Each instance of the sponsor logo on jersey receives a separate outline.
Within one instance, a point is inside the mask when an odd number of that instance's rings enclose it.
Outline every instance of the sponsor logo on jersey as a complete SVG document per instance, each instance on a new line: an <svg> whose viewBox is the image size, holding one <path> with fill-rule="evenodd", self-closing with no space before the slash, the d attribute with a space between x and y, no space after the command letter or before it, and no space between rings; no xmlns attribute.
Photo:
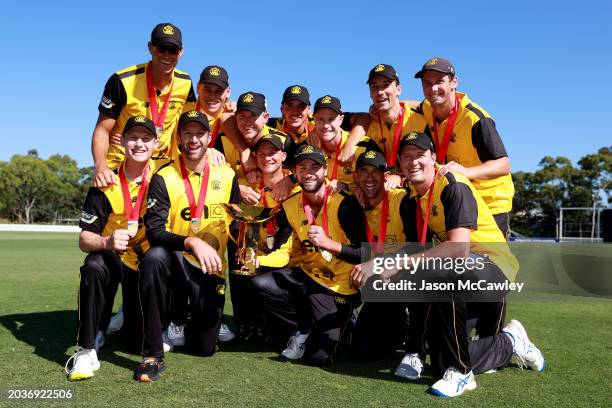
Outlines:
<svg viewBox="0 0 612 408"><path fill-rule="evenodd" d="M98 218L97 216L90 214L84 211L81 212L80 221L85 223L87 224L91 224L97 220Z"/></svg>
<svg viewBox="0 0 612 408"><path fill-rule="evenodd" d="M105 108L107 109L111 109L114 105L114 103L110 99L105 96L102 96L100 104Z"/></svg>

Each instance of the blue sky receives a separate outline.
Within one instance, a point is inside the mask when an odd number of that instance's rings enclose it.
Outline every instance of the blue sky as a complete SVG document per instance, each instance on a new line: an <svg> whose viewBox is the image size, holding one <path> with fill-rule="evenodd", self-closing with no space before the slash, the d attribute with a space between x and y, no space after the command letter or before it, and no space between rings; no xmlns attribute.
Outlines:
<svg viewBox="0 0 612 408"><path fill-rule="evenodd" d="M345 111L365 110L370 103L366 80L369 69L380 62L393 64L402 78L403 98L422 99L420 84L412 75L431 56L445 56L454 63L460 80L459 88L493 115L510 156L513 170L534 171L543 155L562 155L574 160L612 142L608 125L612 118L612 105L608 99L612 93L612 7L610 1L437 1L314 1L306 2L154 2L11 2L3 5L4 60L0 67L0 83L3 94L0 98L1 138L0 161L35 147L43 158L55 153L68 154L82 166L91 165L90 142L102 89L108 77L116 70L148 60L147 42L154 24L169 21L182 28L185 52L178 66L197 80L204 65L220 64L229 70L233 98L250 89L266 94L271 113L277 115L283 89L292 83L307 85L313 99L328 92L341 98Z"/></svg>

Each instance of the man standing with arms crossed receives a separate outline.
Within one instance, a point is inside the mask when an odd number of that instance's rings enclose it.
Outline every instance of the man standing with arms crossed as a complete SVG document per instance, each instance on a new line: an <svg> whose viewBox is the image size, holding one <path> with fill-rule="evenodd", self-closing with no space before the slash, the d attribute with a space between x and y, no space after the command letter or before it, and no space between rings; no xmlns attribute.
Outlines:
<svg viewBox="0 0 612 408"><path fill-rule="evenodd" d="M153 29L148 47L151 57L151 62L129 67L116 72L107 81L99 107L99 116L92 137L92 151L94 162L93 186L100 187L118 183L113 171L124 158L123 147L111 144L111 135L121 133L128 118L138 115L148 116L154 123L159 142L153 157L174 158L178 152L176 144L171 140L176 124L186 102L196 103L190 75L175 68L183 52L181 30L170 23L160 23Z"/></svg>
<svg viewBox="0 0 612 408"><path fill-rule="evenodd" d="M214 355L225 298L225 280L223 274L227 264L224 254L229 234L229 220L220 203L240 203L235 173L227 166L210 166L205 152L210 141L210 131L207 117L197 111L190 111L181 115L178 125L181 155L178 160L164 167L153 177L149 191L150 207L145 218L148 238L152 247L143 258L140 267L140 280L139 284L144 320L145 336L143 350L143 360L134 373L134 379L141 382L155 381L165 367L161 322L166 318L167 290L173 280L185 286L190 300L192 317L185 330L186 345L192 348L197 355L209 356Z"/></svg>

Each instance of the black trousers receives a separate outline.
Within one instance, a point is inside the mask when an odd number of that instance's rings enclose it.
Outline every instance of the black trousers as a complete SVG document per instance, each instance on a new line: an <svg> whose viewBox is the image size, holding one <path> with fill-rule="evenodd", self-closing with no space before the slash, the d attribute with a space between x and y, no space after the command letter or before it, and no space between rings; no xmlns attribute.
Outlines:
<svg viewBox="0 0 612 408"><path fill-rule="evenodd" d="M383 357L399 349L403 349L407 353L418 353L424 357L425 353L424 346L425 327L429 311L429 304L413 302L409 303L387 302L366 302L361 309L353 333L351 344L351 359L360 362L370 362Z"/></svg>
<svg viewBox="0 0 612 408"><path fill-rule="evenodd" d="M142 352L145 357L160 357L164 355L162 335L163 331L163 322L167 321L167 316L170 292L170 288L180 288L182 293L186 293L189 299L191 314L191 318L187 323L186 332L186 345L196 354L206 356L214 355L225 298L225 280L217 276L205 274L199 269L188 263L180 252L171 252L162 247L152 247L144 256L139 267L140 273L140 282L139 286L144 318L145 338Z"/></svg>
<svg viewBox="0 0 612 408"><path fill-rule="evenodd" d="M83 348L94 349L95 337L98 330L105 331L110 321L114 299L120 283L122 288L124 323L119 335L121 344L130 351L139 351L142 346L143 332L142 313L140 307L138 288L138 272L127 267L115 252L106 251L90 253L85 259L84 264L80 269L80 281L78 299L78 331L77 344Z"/></svg>
<svg viewBox="0 0 612 408"><path fill-rule="evenodd" d="M264 317L269 331L274 335L289 336L288 330L298 330L302 333L310 333L306 343L304 358L306 362L312 365L321 366L332 364L344 331L349 323L354 306L358 301L357 296L346 296L335 293L315 282L304 272L298 268L283 268L259 275L252 279L252 283L261 301Z"/></svg>
<svg viewBox="0 0 612 408"><path fill-rule="evenodd" d="M471 370L476 374L506 366L512 357L512 344L509 338L504 333L493 334L489 336L481 336L477 341L470 341L468 322L469 317L478 318L482 314L492 316L495 310L499 311L498 303L486 302L466 302L465 296L460 293L450 293L448 302L431 302L426 335L429 345L433 371L440 376L451 366L465 373ZM506 278L498 267L492 263L486 263L482 270L472 270L472 279L484 279L488 282L504 282Z"/></svg>

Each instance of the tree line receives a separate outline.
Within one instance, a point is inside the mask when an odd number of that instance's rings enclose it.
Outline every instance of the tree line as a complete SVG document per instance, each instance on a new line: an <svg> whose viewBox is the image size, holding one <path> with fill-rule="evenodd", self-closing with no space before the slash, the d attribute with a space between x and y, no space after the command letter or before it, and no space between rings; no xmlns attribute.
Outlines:
<svg viewBox="0 0 612 408"><path fill-rule="evenodd" d="M513 172L515 190L511 220L512 230L526 236L555 237L560 207L608 207L612 202L612 146L600 148L596 153L584 155L575 166L567 157L545 156L540 162L537 170L533 172ZM0 161L0 218L19 223L50 223L75 222L79 215L81 207L91 182L93 167L79 168L75 160L66 155L55 154L46 159L41 159L34 148L25 155L15 155L7 162ZM568 213L569 221L590 222L582 219L593 216L587 213Z"/></svg>

